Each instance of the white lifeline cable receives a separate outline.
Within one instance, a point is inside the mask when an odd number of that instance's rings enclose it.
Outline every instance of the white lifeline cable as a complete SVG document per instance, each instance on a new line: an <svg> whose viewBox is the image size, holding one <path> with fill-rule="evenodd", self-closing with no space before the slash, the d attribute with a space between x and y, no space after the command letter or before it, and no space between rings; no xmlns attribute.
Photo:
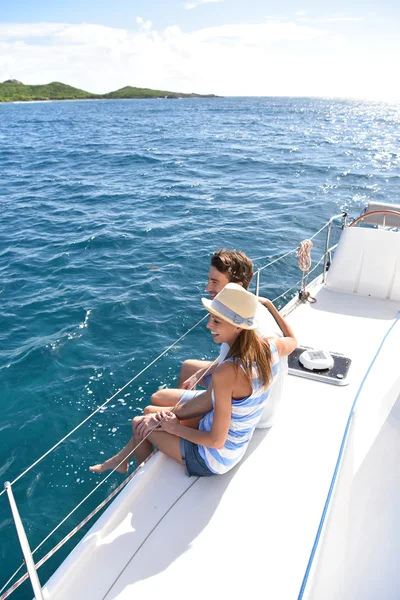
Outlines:
<svg viewBox="0 0 400 600"><path fill-rule="evenodd" d="M271 262L264 266L257 270L260 271L275 263L289 255L295 253L297 250L297 248L294 249L278 257ZM329 225L330 221L329 221L323 225L314 235L309 238L309 240L313 240L320 233ZM269 258L269 256L264 256L262 257L258 257L254 259L251 260L255 261L262 260L262 259ZM339 216L341 215L336 215Z"/></svg>
<svg viewBox="0 0 400 600"><path fill-rule="evenodd" d="M44 459L48 455L75 432L113 399L121 392L127 388L131 383L147 370L172 348L209 316L207 314L172 344L167 348L158 356L138 373L129 381L102 404L72 430L67 434L33 463L11 482L12 486L21 478ZM0 496L5 493L5 490L1 490Z"/></svg>
<svg viewBox="0 0 400 600"><path fill-rule="evenodd" d="M37 464L59 444L75 431L121 391L153 364L171 348L204 320L208 315L204 317L170 346L151 363L146 367L95 411L90 415L69 434L32 465L11 483L14 483ZM42 541L33 551L32 554L36 553L40 548L71 515L118 469L125 461L130 459L131 456L140 445L156 428L155 426L118 465L58 524ZM106 504L117 492L129 482L136 472L136 469L127 479L94 510L84 521L72 530L53 550L57 551L68 540L91 518L96 514L101 506ZM25 564L23 562L0 590L0 595L3 591ZM296 284L274 299L272 303L279 299L298 286L301 281L300 279ZM39 567L54 553L51 551L39 561L36 566ZM310 274L318 268L324 258L324 253L317 264L311 269ZM22 577L12 588L16 589L25 580ZM202 377L208 373L215 361L213 361ZM174 410L181 401L179 399L174 407ZM7 592L1 599L9 596ZM294 250L284 256L296 252ZM194 388L198 382L197 382L190 389Z"/></svg>
<svg viewBox="0 0 400 600"><path fill-rule="evenodd" d="M67 439L85 423L90 419L120 393L124 390L136 379L154 364L173 347L185 337L203 321L207 318L208 315L206 315L165 350L121 388L80 423L33 463L11 482L11 485L13 485L61 444ZM261 271L289 255L295 253L298 249L294 249L279 257L257 270ZM309 239L313 239L329 225L330 221L329 221ZM5 493L5 490L0 490L0 497ZM255 260L259 260L264 257L253 259Z"/></svg>
<svg viewBox="0 0 400 600"><path fill-rule="evenodd" d="M61 521L42 541L33 551L32 554L34 554L53 534L87 499L119 468L122 464L131 459L134 453L145 440L149 437L165 418L164 415L143 439L139 441L136 445L123 459L84 499ZM211 369L215 362L213 361L200 379L195 382L189 389L190 390L194 389L199 382L208 372ZM173 412L181 402L181 397L173 407L171 412ZM182 390L182 395L189 390Z"/></svg>
<svg viewBox="0 0 400 600"><path fill-rule="evenodd" d="M173 347L201 323L206 319L208 315L206 315L166 349L127 383L101 405L51 448L31 465L27 469L11 482L11 486L14 484L47 456L113 399L136 379L154 364ZM119 466L129 458L137 448L152 432L157 427L154 427L120 464L116 467L77 505L35 549L33 553L37 551L66 520L111 476ZM294 249L278 257L257 271L263 270L275 263L290 255L295 253L297 249ZM329 220L325 225L316 232L310 239L311 241L328 226L330 222ZM1 589L0 594L22 567L23 563ZM273 302L279 299L290 291L300 283L298 283L273 300ZM324 257L324 254L315 267L309 272L311 273L318 267ZM40 561L40 567L51 554L51 550L46 557ZM58 545L57 550L69 538L68 536ZM260 260L268 257L260 257L252 260ZM127 483L134 474L134 473L123 483ZM1 490L0 496L6 491ZM180 403L180 399L174 408ZM210 369L211 365L204 374ZM79 529L75 528L74 532ZM199 382L196 382L193 387ZM106 504L108 499L105 499ZM7 596L5 594L2 598Z"/></svg>
<svg viewBox="0 0 400 600"><path fill-rule="evenodd" d="M95 509L79 524L67 535L34 566L38 569L41 566L63 546L78 531L104 506L131 480L141 467L145 463L158 451L154 450L119 486ZM39 544L32 552L33 556L40 548L95 491L105 483L108 479L124 462L129 461L136 450L150 435L166 417L164 415L160 420L149 432L117 466L89 492L83 500L77 505L58 524ZM29 578L27 572L7 590L0 598L2 600L6 598L25 581ZM22 563L0 590L0 595L13 579L23 567L25 563ZM191 386L190 390L194 389L199 382L210 370L214 366L216 361L212 361L210 365L199 379ZM171 410L174 411L181 402L181 397ZM207 314L197 325L208 316ZM187 390L182 390L182 394Z"/></svg>

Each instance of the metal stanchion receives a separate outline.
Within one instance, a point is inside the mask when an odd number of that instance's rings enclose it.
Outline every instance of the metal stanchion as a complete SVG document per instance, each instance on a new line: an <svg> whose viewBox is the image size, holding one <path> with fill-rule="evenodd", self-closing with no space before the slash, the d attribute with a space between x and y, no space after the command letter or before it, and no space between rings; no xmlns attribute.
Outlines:
<svg viewBox="0 0 400 600"><path fill-rule="evenodd" d="M260 280L260 271L259 269L256 273L256 288L255 295L258 296L259 296Z"/></svg>
<svg viewBox="0 0 400 600"><path fill-rule="evenodd" d="M29 544L13 495L12 488L10 482L6 482L4 486L8 497L18 537L25 561L36 600L44 600L42 590L38 576Z"/></svg>

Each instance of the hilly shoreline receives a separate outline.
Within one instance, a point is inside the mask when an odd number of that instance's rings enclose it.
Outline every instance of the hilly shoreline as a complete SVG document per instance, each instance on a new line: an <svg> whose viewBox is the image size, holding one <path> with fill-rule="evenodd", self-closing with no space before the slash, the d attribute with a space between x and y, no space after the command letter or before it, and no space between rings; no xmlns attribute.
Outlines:
<svg viewBox="0 0 400 600"><path fill-rule="evenodd" d="M203 95L193 93L189 94L127 86L115 91L110 92L106 94L95 94L58 82L54 82L42 85L26 85L16 80L8 80L0 84L0 102L15 102L32 101L93 99L99 100L114 99L139 99L160 98L169 99L192 98L218 98L215 94Z"/></svg>

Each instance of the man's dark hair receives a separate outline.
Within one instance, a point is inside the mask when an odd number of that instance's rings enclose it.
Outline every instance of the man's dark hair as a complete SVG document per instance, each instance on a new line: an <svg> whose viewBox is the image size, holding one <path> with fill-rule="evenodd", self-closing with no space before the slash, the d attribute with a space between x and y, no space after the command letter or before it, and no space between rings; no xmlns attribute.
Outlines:
<svg viewBox="0 0 400 600"><path fill-rule="evenodd" d="M219 272L223 273L229 278L230 282L237 283L241 283L246 290L249 286L253 276L253 263L243 252L235 250L236 249L230 250L223 248L214 253L211 259L211 265L216 268Z"/></svg>

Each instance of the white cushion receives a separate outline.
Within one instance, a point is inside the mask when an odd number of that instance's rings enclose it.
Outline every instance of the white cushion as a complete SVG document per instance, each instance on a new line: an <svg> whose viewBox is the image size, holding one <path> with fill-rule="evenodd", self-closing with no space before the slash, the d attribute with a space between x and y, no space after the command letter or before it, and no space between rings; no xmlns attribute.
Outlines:
<svg viewBox="0 0 400 600"><path fill-rule="evenodd" d="M400 233L381 229L354 228L347 228L343 231L330 268L327 275L326 286L333 289L362 296L400 301Z"/></svg>

